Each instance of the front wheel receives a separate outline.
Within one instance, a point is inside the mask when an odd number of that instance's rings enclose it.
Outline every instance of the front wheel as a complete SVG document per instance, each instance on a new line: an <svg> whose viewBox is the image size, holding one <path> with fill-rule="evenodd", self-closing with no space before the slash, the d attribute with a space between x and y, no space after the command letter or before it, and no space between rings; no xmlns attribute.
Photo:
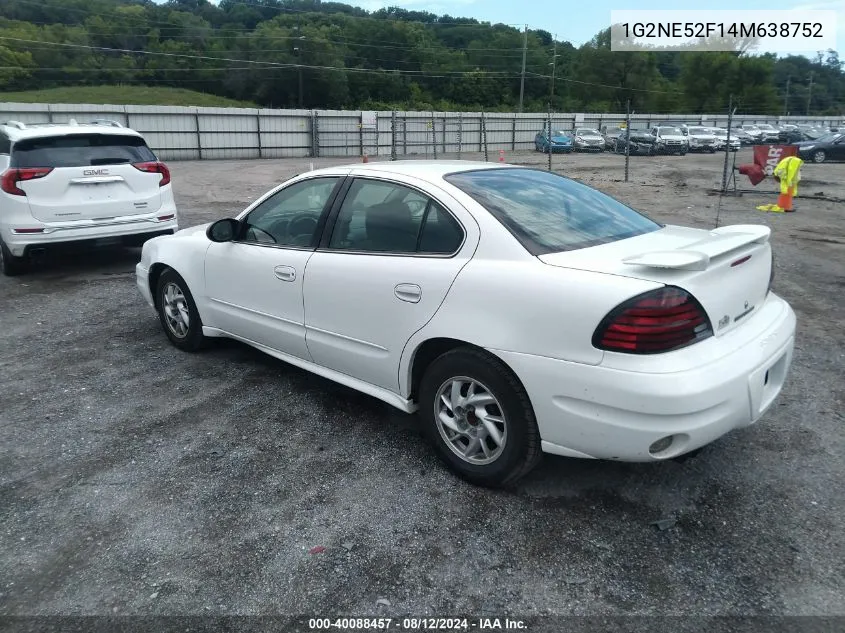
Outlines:
<svg viewBox="0 0 845 633"><path fill-rule="evenodd" d="M424 431L443 461L460 476L477 485L499 487L513 483L533 469L541 458L539 431L530 401L520 381L500 359L480 350L467 347L450 351L435 360L426 370L419 388L419 413Z"/></svg>
<svg viewBox="0 0 845 633"><path fill-rule="evenodd" d="M156 302L160 320L166 335L174 346L185 351L199 351L204 345L206 340L202 332L202 323L194 300L184 279L172 269L168 269L159 276L156 294Z"/></svg>
<svg viewBox="0 0 845 633"><path fill-rule="evenodd" d="M816 150L812 155L812 161L816 163L820 163L824 162L826 158L826 153L822 150Z"/></svg>

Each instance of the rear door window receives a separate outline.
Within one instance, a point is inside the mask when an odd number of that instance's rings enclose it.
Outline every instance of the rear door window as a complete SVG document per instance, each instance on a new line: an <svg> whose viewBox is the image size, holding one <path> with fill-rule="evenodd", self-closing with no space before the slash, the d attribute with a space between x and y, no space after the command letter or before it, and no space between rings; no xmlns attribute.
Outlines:
<svg viewBox="0 0 845 633"><path fill-rule="evenodd" d="M21 140L15 143L12 150L12 166L20 168L37 167L50 167L54 168L119 164L145 162L157 160L142 138L130 135L82 134L73 135L55 136Z"/></svg>

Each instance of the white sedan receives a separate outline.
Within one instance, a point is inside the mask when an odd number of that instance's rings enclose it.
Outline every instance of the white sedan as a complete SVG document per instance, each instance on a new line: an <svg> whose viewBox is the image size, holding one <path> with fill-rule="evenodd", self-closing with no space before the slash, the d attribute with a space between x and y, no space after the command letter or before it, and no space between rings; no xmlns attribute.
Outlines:
<svg viewBox="0 0 845 633"><path fill-rule="evenodd" d="M708 230L662 225L585 185L547 171L490 163L402 161L328 168L296 176L265 195L237 216L147 241L136 271L139 291L158 313L166 335L178 349L197 351L209 337L229 337L420 416L425 431L446 463L466 479L482 485L505 485L527 473L545 452L571 457L637 461L665 460L687 453L761 417L782 389L792 358L796 317L788 304L770 290L773 270L769 228L753 224Z"/></svg>

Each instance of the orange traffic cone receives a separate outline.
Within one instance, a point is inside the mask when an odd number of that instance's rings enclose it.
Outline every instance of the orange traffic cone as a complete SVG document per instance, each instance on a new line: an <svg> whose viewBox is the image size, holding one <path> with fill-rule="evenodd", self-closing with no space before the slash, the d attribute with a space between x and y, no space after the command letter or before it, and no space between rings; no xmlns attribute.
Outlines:
<svg viewBox="0 0 845 633"><path fill-rule="evenodd" d="M777 206L781 208L786 212L790 212L794 211L793 204L793 196L794 188L789 186L786 193L780 193L777 202Z"/></svg>
<svg viewBox="0 0 845 633"><path fill-rule="evenodd" d="M367 154L363 154L362 159L362 163L368 163L368 156Z"/></svg>
<svg viewBox="0 0 845 633"><path fill-rule="evenodd" d="M505 162L504 154L504 150L500 149L499 152L499 162Z"/></svg>

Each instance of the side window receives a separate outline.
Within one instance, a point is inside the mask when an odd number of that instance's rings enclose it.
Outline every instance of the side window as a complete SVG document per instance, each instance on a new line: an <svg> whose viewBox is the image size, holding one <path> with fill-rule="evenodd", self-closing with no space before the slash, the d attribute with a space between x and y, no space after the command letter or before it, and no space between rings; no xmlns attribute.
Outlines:
<svg viewBox="0 0 845 633"><path fill-rule="evenodd" d="M455 219L438 204L432 201L429 205L424 218L419 240L418 252L422 253L443 254L451 254L458 249L463 239L463 232Z"/></svg>
<svg viewBox="0 0 845 633"><path fill-rule="evenodd" d="M263 202L249 213L245 219L241 241L282 246L307 247L314 245L317 238L316 233L319 223L319 219L339 179L333 178L317 178L299 182L285 188Z"/></svg>
<svg viewBox="0 0 845 633"><path fill-rule="evenodd" d="M9 155L11 151L11 146L10 139L4 134L0 133L0 154L5 155Z"/></svg>
<svg viewBox="0 0 845 633"><path fill-rule="evenodd" d="M459 225L445 210L424 195L413 189L400 185L376 180L356 179L351 186L340 210L329 244L331 249L371 252L400 253L436 253L449 254L455 251L464 237Z"/></svg>

